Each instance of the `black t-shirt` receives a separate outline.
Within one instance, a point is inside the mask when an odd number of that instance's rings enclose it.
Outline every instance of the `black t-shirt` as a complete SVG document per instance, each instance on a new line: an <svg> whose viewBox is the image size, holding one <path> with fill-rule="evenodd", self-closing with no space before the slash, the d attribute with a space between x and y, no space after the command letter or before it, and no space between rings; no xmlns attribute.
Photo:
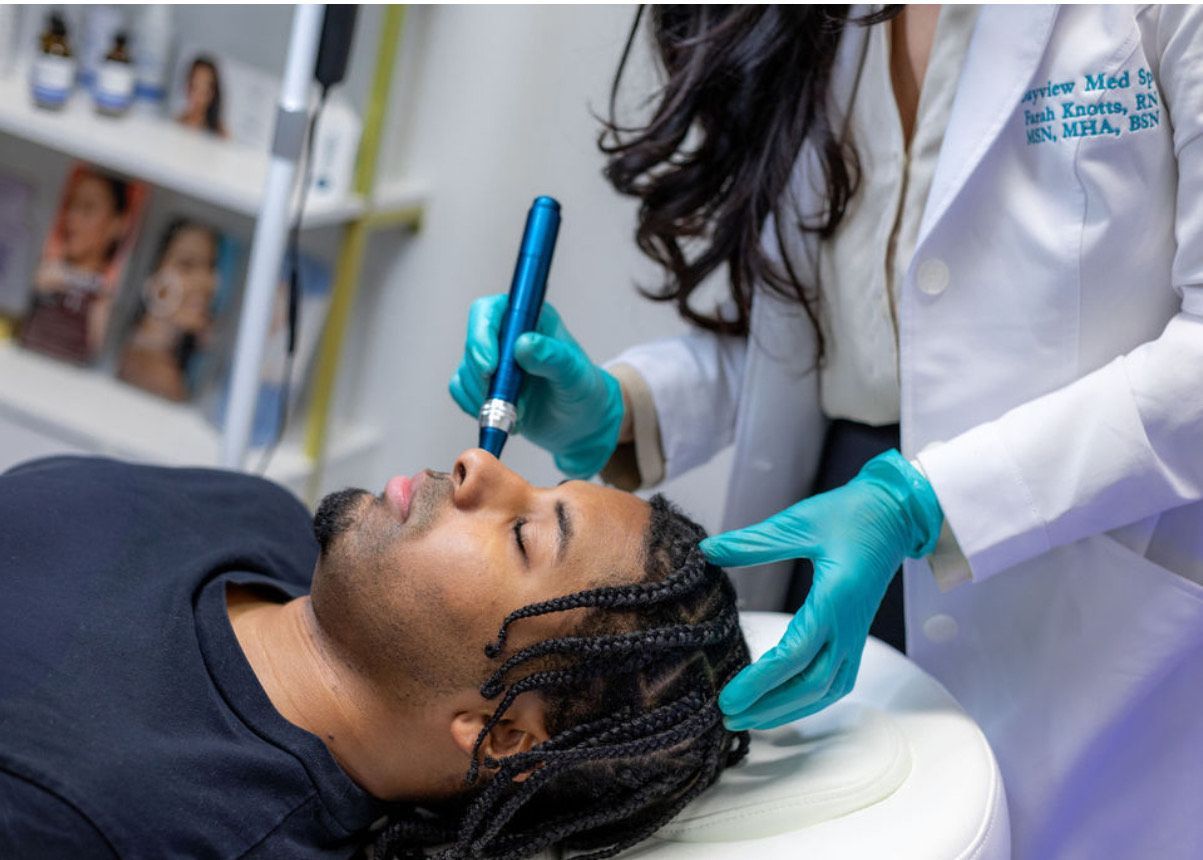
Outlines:
<svg viewBox="0 0 1203 860"><path fill-rule="evenodd" d="M101 459L62 457L28 463L0 476L0 857L299 858L349 857L386 808L353 783L316 736L289 723L274 709L241 651L225 611L227 583L254 583L277 591L282 601L307 592L317 551L306 510L291 494L265 480L227 472L138 466Z"/></svg>

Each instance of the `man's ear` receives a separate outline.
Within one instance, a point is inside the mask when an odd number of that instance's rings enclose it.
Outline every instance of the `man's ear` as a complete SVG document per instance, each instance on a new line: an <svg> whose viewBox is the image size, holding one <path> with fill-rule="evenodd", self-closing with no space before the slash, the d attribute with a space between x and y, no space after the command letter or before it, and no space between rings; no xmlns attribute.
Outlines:
<svg viewBox="0 0 1203 860"><path fill-rule="evenodd" d="M482 762L487 757L498 759L525 752L550 738L545 723L545 710L543 702L536 694L529 692L518 697L507 710L502 720L492 727L482 743L478 757ZM470 754L479 734L491 716L491 712L482 708L457 712L453 718L450 729L454 743L466 754ZM524 773L515 777L515 781L522 781L530 774Z"/></svg>

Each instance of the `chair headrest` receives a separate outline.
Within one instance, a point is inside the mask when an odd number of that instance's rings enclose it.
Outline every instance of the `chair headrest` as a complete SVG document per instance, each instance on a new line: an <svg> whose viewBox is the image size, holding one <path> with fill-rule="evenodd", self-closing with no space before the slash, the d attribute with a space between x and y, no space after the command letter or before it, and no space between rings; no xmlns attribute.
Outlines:
<svg viewBox="0 0 1203 860"><path fill-rule="evenodd" d="M766 732L754 732L747 760L724 773L718 784L700 796L655 835L657 839L679 842L725 842L767 837L796 830L868 807L889 796L903 784L912 769L911 753L903 732L889 713L864 704L843 701L806 720Z"/></svg>

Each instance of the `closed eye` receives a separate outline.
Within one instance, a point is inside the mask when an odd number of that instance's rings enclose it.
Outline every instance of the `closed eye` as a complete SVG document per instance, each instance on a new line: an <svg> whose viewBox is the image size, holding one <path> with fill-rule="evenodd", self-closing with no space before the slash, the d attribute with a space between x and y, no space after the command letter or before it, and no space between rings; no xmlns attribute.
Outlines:
<svg viewBox="0 0 1203 860"><path fill-rule="evenodd" d="M522 527L527 524L527 519L519 517L515 522L512 530L514 534L516 543L525 563L529 564L529 557L525 545L522 532Z"/></svg>

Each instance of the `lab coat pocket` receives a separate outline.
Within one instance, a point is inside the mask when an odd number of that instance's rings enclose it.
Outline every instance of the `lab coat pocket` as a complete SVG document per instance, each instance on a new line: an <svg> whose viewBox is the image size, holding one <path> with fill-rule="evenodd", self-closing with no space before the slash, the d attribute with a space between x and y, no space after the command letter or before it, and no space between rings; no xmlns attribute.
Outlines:
<svg viewBox="0 0 1203 860"><path fill-rule="evenodd" d="M1095 589L1101 618L1110 620L1098 633L1106 633L1106 640L1096 640L1095 645L1105 659L1095 662L1098 669L1111 679L1105 682L1130 703L1153 697L1162 677L1187 661L1194 661L1203 673L1203 586L1153 562L1107 535L1097 535L1082 542L1093 544L1094 570L1083 571L1083 584Z"/></svg>
<svg viewBox="0 0 1203 860"><path fill-rule="evenodd" d="M1062 671L1041 672L1045 695L1054 702L1053 714L1063 730L1052 732L1039 760L1028 759L1031 768L1050 763L1059 774L1061 809L1053 809L1051 798L1042 801L1049 820L1074 823L1047 829L1033 856L1066 858L1198 856L1199 843L1179 838L1188 831L1203 839L1202 828L1182 829L1182 823L1196 820L1203 783L1203 731L1198 722L1199 690L1203 688L1203 587L1153 562L1103 534L1076 543L1080 563L1071 576L1082 600L1088 636L1066 639L1063 651L1050 661Z"/></svg>
<svg viewBox="0 0 1203 860"><path fill-rule="evenodd" d="M1147 578L1147 584L1153 588L1166 590L1169 596L1179 592L1186 601L1199 604L1198 611L1203 614L1203 584L1198 583L1179 573L1153 561L1104 533L1096 538L1116 561L1117 565L1128 575Z"/></svg>
<svg viewBox="0 0 1203 860"><path fill-rule="evenodd" d="M1015 705L1024 709L1048 707L1047 717L1074 727L1074 731L1060 735L1044 753L1067 763L1087 754L1095 742L1136 711L1186 705L1182 702L1162 703L1161 680L1185 662L1197 662L1203 673L1203 588L1154 563L1106 535L1095 535L1054 550L1034 562L1013 588L1003 588L998 603L1008 596L1018 603L1003 608L1018 620L1025 606L1033 614L1022 629L1022 638L1030 647L1017 649L1028 656L1026 663L1013 666L1012 671L1031 674L1022 686L1032 685L1016 697ZM1039 666L1031 665L1032 654L1040 654Z"/></svg>

